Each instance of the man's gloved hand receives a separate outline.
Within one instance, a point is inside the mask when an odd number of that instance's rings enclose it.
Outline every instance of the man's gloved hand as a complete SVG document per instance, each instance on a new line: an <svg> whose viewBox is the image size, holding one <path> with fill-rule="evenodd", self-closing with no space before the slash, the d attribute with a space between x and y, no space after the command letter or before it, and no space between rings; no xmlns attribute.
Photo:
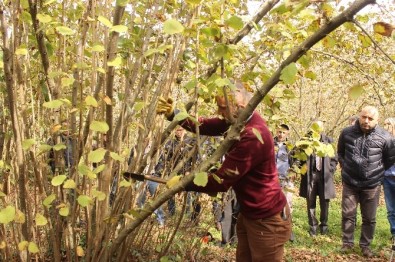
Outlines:
<svg viewBox="0 0 395 262"><path fill-rule="evenodd" d="M172 98L167 98L167 101L165 98L161 97L159 97L158 104L157 103L156 113L159 114L163 114L168 118L172 116L174 112L174 107Z"/></svg>

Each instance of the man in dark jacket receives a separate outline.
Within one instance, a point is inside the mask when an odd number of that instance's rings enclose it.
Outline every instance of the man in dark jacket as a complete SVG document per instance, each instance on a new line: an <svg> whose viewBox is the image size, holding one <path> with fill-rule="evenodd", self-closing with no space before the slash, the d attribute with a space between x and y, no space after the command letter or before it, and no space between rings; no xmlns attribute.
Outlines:
<svg viewBox="0 0 395 262"><path fill-rule="evenodd" d="M337 164L337 156L329 157L331 156L319 157L315 152L308 157L306 162L307 168L306 174L302 176L300 187L300 196L306 198L309 227L309 234L314 237L317 233L318 226L321 234L328 234L328 226L329 204L330 200L336 197L335 192L334 179L333 179ZM323 132L323 121L315 121L320 131L320 142L329 145L333 143L333 139L327 136ZM320 224L318 225L318 221L316 217L316 200L317 196L319 197L320 209Z"/></svg>
<svg viewBox="0 0 395 262"><path fill-rule="evenodd" d="M355 125L347 127L341 131L338 143L338 151L339 161L342 168L343 193L342 198L342 222L343 242L342 251L346 252L352 249L354 245L354 235L357 207L359 203L362 219L361 235L359 243L362 253L366 257L372 257L373 254L369 247L374 235L376 220L376 213L379 200L382 179L385 169L389 168L394 162L395 155L393 142L389 133L377 125L379 117L377 108L370 106L366 106L361 111Z"/></svg>

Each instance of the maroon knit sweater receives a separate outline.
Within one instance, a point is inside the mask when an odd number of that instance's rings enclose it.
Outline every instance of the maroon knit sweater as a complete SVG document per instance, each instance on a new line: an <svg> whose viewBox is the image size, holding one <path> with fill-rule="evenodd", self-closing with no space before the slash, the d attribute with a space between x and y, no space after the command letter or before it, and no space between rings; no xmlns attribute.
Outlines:
<svg viewBox="0 0 395 262"><path fill-rule="evenodd" d="M240 205L240 212L246 217L252 219L260 219L270 217L280 212L286 204L286 199L280 187L275 163L273 138L265 122L259 114L254 112L240 135L240 140L234 143L233 145L225 155L225 159L220 169L214 173L223 180L222 183L218 183L210 173L206 187L198 186L192 183L186 187L186 190L210 193L215 192L224 192L233 187ZM217 118L199 118L199 131L201 135L216 136L224 135L230 126L223 119ZM194 132L196 127L194 122L187 120L181 125L188 130ZM254 132L259 132L263 141L261 142Z"/></svg>

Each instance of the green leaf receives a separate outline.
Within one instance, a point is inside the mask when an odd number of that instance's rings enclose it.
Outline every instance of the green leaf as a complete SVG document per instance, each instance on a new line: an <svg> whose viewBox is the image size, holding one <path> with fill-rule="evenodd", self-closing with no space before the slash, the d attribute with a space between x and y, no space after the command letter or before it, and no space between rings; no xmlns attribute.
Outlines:
<svg viewBox="0 0 395 262"><path fill-rule="evenodd" d="M16 210L15 207L11 206L7 206L6 208L0 210L0 223L3 224L7 224L15 219Z"/></svg>
<svg viewBox="0 0 395 262"><path fill-rule="evenodd" d="M305 78L306 77L312 80L315 80L317 77L315 73L311 71L307 71L305 74Z"/></svg>
<svg viewBox="0 0 395 262"><path fill-rule="evenodd" d="M25 149L25 151L29 149L31 149L29 148L35 144L35 140L33 139L27 139L22 141L22 147L24 151Z"/></svg>
<svg viewBox="0 0 395 262"><path fill-rule="evenodd" d="M106 194L104 192L98 191L95 189L92 190L92 195L93 197L99 199L97 200L102 201L106 199Z"/></svg>
<svg viewBox="0 0 395 262"><path fill-rule="evenodd" d="M53 147L47 144L41 144L38 148L38 149L40 153L44 153L50 151L52 148Z"/></svg>
<svg viewBox="0 0 395 262"><path fill-rule="evenodd" d="M52 202L56 199L56 195L54 194L52 194L48 196L43 200L43 205L48 208L51 207Z"/></svg>
<svg viewBox="0 0 395 262"><path fill-rule="evenodd" d="M64 217L68 216L69 214L69 207L65 206L67 207L63 207L59 209L59 214Z"/></svg>
<svg viewBox="0 0 395 262"><path fill-rule="evenodd" d="M110 152L110 157L115 160L118 161L122 161L120 162L124 161L124 158L122 157L118 154L114 152Z"/></svg>
<svg viewBox="0 0 395 262"><path fill-rule="evenodd" d="M173 34L182 33L184 30L184 26L178 21L174 19L170 19L166 21L165 20L164 27L164 32L168 34Z"/></svg>
<svg viewBox="0 0 395 262"><path fill-rule="evenodd" d="M126 180L122 180L119 184L119 187L129 187L133 184L132 183Z"/></svg>
<svg viewBox="0 0 395 262"><path fill-rule="evenodd" d="M261 143L262 144L264 144L264 142L262 138L261 134L257 129L253 128L252 129L252 130L254 134L258 139Z"/></svg>
<svg viewBox="0 0 395 262"><path fill-rule="evenodd" d="M63 105L63 102L60 100L54 100L47 102L43 103L43 106L47 108L54 109L56 109Z"/></svg>
<svg viewBox="0 0 395 262"><path fill-rule="evenodd" d="M21 251L25 250L28 246L28 243L30 242L26 241L20 241L22 242L18 243L18 250Z"/></svg>
<svg viewBox="0 0 395 262"><path fill-rule="evenodd" d="M5 197L6 195L4 192L0 191L0 197Z"/></svg>
<svg viewBox="0 0 395 262"><path fill-rule="evenodd" d="M121 65L122 63L122 58L118 56L113 60L108 62L107 61L107 66L112 67L116 67Z"/></svg>
<svg viewBox="0 0 395 262"><path fill-rule="evenodd" d="M180 112L175 115L174 120L177 121L181 121L189 117L189 114L187 112L183 111L184 112Z"/></svg>
<svg viewBox="0 0 395 262"><path fill-rule="evenodd" d="M98 105L98 103L95 98L89 95L85 98L85 102L87 106L97 107Z"/></svg>
<svg viewBox="0 0 395 262"><path fill-rule="evenodd" d="M106 133L109 129L109 127L107 123L106 122L96 121L92 121L92 123L90 125L90 130L102 133Z"/></svg>
<svg viewBox="0 0 395 262"><path fill-rule="evenodd" d="M196 174L193 181L195 185L199 186L203 186L203 187L207 185L208 181L208 174L205 172L200 172Z"/></svg>
<svg viewBox="0 0 395 262"><path fill-rule="evenodd" d="M54 186L58 186L62 184L63 184L63 183L67 178L67 176L65 175L60 175L53 177L53 179L51 180L51 184Z"/></svg>
<svg viewBox="0 0 395 262"><path fill-rule="evenodd" d="M305 147L304 151L307 156L309 156L313 153L313 149L310 147L306 148Z"/></svg>
<svg viewBox="0 0 395 262"><path fill-rule="evenodd" d="M91 172L90 168L86 165L81 163L78 165L78 169L79 173L81 173L83 175L88 175L89 172Z"/></svg>
<svg viewBox="0 0 395 262"><path fill-rule="evenodd" d="M28 249L29 252L34 254L39 252L39 250L37 244L36 244L33 242L29 242Z"/></svg>
<svg viewBox="0 0 395 262"><path fill-rule="evenodd" d="M51 4L57 1L58 0L50 0L46 1L43 5L44 6L50 5Z"/></svg>
<svg viewBox="0 0 395 262"><path fill-rule="evenodd" d="M116 5L122 7L124 7L128 4L129 0L116 0Z"/></svg>
<svg viewBox="0 0 395 262"><path fill-rule="evenodd" d="M68 189L72 189L76 188L76 183L73 179L69 179L65 181L63 187L63 188Z"/></svg>
<svg viewBox="0 0 395 262"><path fill-rule="evenodd" d="M362 33L358 35L358 39L359 39L363 47L370 47L372 44L372 42L370 38L364 34L362 34Z"/></svg>
<svg viewBox="0 0 395 262"><path fill-rule="evenodd" d="M52 21L52 17L48 15L39 13L38 15L37 13L37 19L40 21L38 22L44 23L48 23Z"/></svg>
<svg viewBox="0 0 395 262"><path fill-rule="evenodd" d="M280 81L281 79L284 83L285 84L292 84L294 83L296 79L296 75L298 71L295 63L292 63L290 64L284 68L281 72Z"/></svg>
<svg viewBox="0 0 395 262"><path fill-rule="evenodd" d="M77 199L78 202L80 206L85 207L87 207L92 201L92 199L88 196L84 195L80 195Z"/></svg>
<svg viewBox="0 0 395 262"><path fill-rule="evenodd" d="M40 214L36 214L35 219L37 227L38 226L43 226L47 225L48 221L44 216Z"/></svg>
<svg viewBox="0 0 395 262"><path fill-rule="evenodd" d="M133 107L134 111L138 112L142 110L144 108L145 104L145 102L136 102Z"/></svg>
<svg viewBox="0 0 395 262"><path fill-rule="evenodd" d="M88 161L95 163L97 163L103 160L106 152L108 151L103 148L98 148L97 150L91 151L88 155Z"/></svg>
<svg viewBox="0 0 395 262"><path fill-rule="evenodd" d="M146 51L145 51L143 55L145 56L143 57L147 57L151 55L159 52L159 50L154 48L153 49L149 49Z"/></svg>
<svg viewBox="0 0 395 262"><path fill-rule="evenodd" d="M364 86L362 86L358 84L359 85L356 85L350 88L348 92L349 97L354 100L357 100L361 95L365 93L365 91L363 87Z"/></svg>
<svg viewBox="0 0 395 262"><path fill-rule="evenodd" d="M126 31L128 30L127 26L123 25L115 25L117 26L112 26L110 31L114 31L118 33L128 32Z"/></svg>
<svg viewBox="0 0 395 262"><path fill-rule="evenodd" d="M27 55L28 54L28 50L25 48L18 48L15 52L16 55Z"/></svg>
<svg viewBox="0 0 395 262"><path fill-rule="evenodd" d="M103 164L99 166L92 171L94 172L92 173L97 174L101 172L105 169L106 165L104 164Z"/></svg>
<svg viewBox="0 0 395 262"><path fill-rule="evenodd" d="M58 26L55 28L58 33L62 35L73 35L75 33L74 30L71 29L65 26Z"/></svg>
<svg viewBox="0 0 395 262"><path fill-rule="evenodd" d="M55 145L54 144L53 149L56 151L60 151L58 150L66 149L66 145L62 143L60 143Z"/></svg>
<svg viewBox="0 0 395 262"><path fill-rule="evenodd" d="M106 18L102 16L98 16L98 21L100 22L107 27L110 28L114 25L111 24L113 23L111 22Z"/></svg>
<svg viewBox="0 0 395 262"><path fill-rule="evenodd" d="M70 86L74 83L75 79L72 77L64 77L62 78L61 79L61 85L62 87L66 87Z"/></svg>
<svg viewBox="0 0 395 262"><path fill-rule="evenodd" d="M95 45L94 45L91 50L93 52L101 52L105 50L104 46L99 44Z"/></svg>
<svg viewBox="0 0 395 262"><path fill-rule="evenodd" d="M237 16L233 16L231 17L225 21L225 24L232 28L236 30L239 30L243 28L244 24L241 18Z"/></svg>
<svg viewBox="0 0 395 262"><path fill-rule="evenodd" d="M198 5L203 1L201 0L186 0L187 3L191 5Z"/></svg>

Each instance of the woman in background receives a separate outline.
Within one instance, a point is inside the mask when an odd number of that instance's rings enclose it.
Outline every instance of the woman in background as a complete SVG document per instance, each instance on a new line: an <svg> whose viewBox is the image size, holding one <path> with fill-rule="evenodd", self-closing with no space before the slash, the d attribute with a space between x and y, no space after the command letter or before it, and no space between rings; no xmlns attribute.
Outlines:
<svg viewBox="0 0 395 262"><path fill-rule="evenodd" d="M385 199L389 224L390 224L390 229L392 237L392 242L395 242L395 164L385 171L383 183ZM391 117L384 120L384 128L395 138L395 117Z"/></svg>

